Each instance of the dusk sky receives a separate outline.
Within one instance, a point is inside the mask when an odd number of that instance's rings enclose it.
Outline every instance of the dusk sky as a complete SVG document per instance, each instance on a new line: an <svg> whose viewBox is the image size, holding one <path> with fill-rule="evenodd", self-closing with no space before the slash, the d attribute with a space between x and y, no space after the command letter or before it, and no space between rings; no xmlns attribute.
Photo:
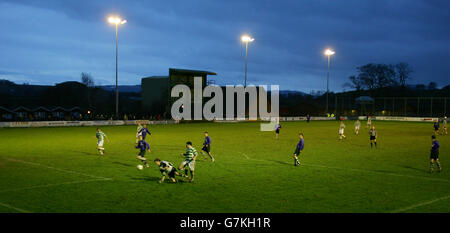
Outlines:
<svg viewBox="0 0 450 233"><path fill-rule="evenodd" d="M411 83L428 83L434 80L440 87L450 84L450 1L418 0L344 0L340 1L304 0L282 1L248 0L190 0L136 1L88 0L0 0L0 79L7 79L18 83L51 84L72 80L79 81L81 72L91 73L98 85L115 84L115 27L107 22L109 15L119 15L129 22L119 28L119 85L139 85L142 77L158 75L168 75L168 68L196 69L217 72L217 84L244 84L244 45L240 40L241 34L248 33L256 40L249 45L248 64L248 84L278 84L282 90L298 90L306 92L326 90L327 59L322 53L327 47L333 48L336 52L332 59L330 90L340 91L350 75L356 74L356 67L369 63L389 63L408 62L413 69Z"/></svg>

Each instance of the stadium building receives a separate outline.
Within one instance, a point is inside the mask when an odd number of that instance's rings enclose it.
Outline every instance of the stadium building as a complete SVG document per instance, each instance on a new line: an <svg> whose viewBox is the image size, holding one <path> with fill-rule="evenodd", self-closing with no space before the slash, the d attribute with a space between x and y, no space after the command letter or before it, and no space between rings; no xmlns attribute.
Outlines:
<svg viewBox="0 0 450 233"><path fill-rule="evenodd" d="M208 80L208 75L217 75L216 73L208 71L194 70L181 69L169 68L169 76L154 76L142 78L141 87L142 85L142 111L153 116L161 115L162 116L170 114L170 107L174 101L174 99L170 97L170 90L175 86L179 84L190 86L193 97L194 81L194 77L202 77L202 86L205 87L206 85L215 84L214 80Z"/></svg>

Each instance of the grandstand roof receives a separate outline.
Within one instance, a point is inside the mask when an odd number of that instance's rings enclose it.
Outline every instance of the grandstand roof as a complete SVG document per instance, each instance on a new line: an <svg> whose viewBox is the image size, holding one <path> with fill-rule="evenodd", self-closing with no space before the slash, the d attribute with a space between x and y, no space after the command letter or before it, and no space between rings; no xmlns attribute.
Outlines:
<svg viewBox="0 0 450 233"><path fill-rule="evenodd" d="M169 73L172 74L192 74L211 75L217 75L217 73L209 71L196 70L180 69L173 68L169 68Z"/></svg>

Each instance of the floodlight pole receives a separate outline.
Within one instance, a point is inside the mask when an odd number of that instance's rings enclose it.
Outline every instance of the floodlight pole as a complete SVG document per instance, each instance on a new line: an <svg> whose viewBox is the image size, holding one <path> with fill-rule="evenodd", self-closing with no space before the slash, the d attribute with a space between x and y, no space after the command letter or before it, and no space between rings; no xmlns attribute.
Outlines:
<svg viewBox="0 0 450 233"><path fill-rule="evenodd" d="M329 83L330 67L330 56L332 55L328 55L328 65L327 80L327 84L326 99L326 114L328 114L329 106L328 108L329 104Z"/></svg>
<svg viewBox="0 0 450 233"><path fill-rule="evenodd" d="M244 87L246 87L247 81L247 68L248 52L248 41L244 44L246 44L245 51L245 80Z"/></svg>
<svg viewBox="0 0 450 233"><path fill-rule="evenodd" d="M116 22L116 84L115 88L116 96L115 95L116 101L115 112L117 120L119 117L119 99L118 82L118 25Z"/></svg>

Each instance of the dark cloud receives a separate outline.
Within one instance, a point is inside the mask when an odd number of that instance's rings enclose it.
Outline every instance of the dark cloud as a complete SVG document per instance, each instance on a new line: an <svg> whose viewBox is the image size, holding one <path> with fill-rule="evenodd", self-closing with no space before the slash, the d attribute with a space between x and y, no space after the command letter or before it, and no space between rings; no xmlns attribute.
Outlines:
<svg viewBox="0 0 450 233"><path fill-rule="evenodd" d="M442 86L448 84L447 78L450 68L446 65L450 60L450 31L448 26L450 2L433 0L386 0L370 1L356 0L334 1L311 0L307 1L241 0L215 1L210 0L198 1L148 1L66 0L62 1L0 0L0 26L3 32L0 36L0 48L7 56L0 57L0 70L10 72L0 76L18 80L29 80L33 83L51 84L67 80L78 80L81 72L91 72L98 81L104 84L114 83L114 43L113 28L104 21L110 13L126 16L128 23L119 30L120 52L120 83L125 84L137 84L143 76L167 74L169 67L175 67L210 70L218 72L218 84L235 84L243 82L243 45L239 40L240 34L249 33L257 39L249 47L249 82L256 84L280 84L282 89L309 91L325 89L326 59L321 52L327 47L333 47L337 53L332 59L332 76L331 89L338 91L349 76L355 73L355 67L371 62L394 63L402 61L410 63L414 70L413 83L425 83L433 80Z"/></svg>

